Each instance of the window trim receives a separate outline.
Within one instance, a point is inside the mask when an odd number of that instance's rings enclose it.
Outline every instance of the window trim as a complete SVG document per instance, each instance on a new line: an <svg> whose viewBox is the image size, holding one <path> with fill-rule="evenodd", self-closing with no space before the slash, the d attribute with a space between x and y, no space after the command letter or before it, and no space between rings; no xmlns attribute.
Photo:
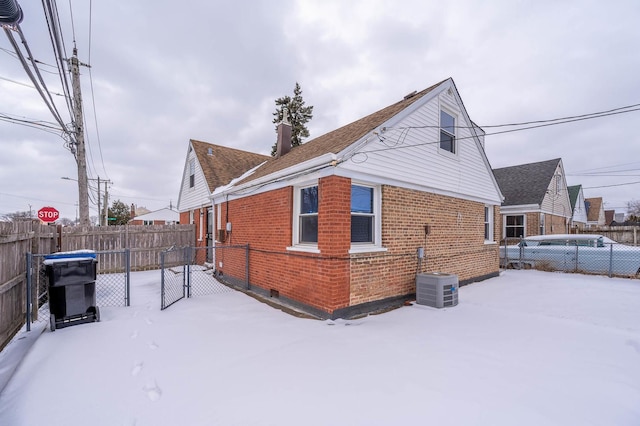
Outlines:
<svg viewBox="0 0 640 426"><path fill-rule="evenodd" d="M358 253L362 253L378 251L386 251L387 249L382 246L382 213L382 195L381 186L354 180L352 180L351 185L374 189L373 190L373 212L372 216L374 221L373 230L373 242L356 243L350 242L349 254Z"/></svg>
<svg viewBox="0 0 640 426"><path fill-rule="evenodd" d="M457 157L459 151L458 146L457 123L459 119L457 114L448 108L440 106L438 117L439 127L439 141L437 145L438 151L446 155ZM449 132L449 131L442 127L442 114L443 112L453 118L454 121L453 126L453 133ZM441 137L442 131L449 135L453 138L452 145L452 151L445 149L441 147L442 141Z"/></svg>
<svg viewBox="0 0 640 426"><path fill-rule="evenodd" d="M485 243L494 243L494 210L492 205L484 205L484 237Z"/></svg>
<svg viewBox="0 0 640 426"><path fill-rule="evenodd" d="M194 188L195 186L195 159L191 158L189 162L189 188Z"/></svg>
<svg viewBox="0 0 640 426"><path fill-rule="evenodd" d="M287 250L295 250L315 252L319 253L317 242L300 242L301 234L301 224L300 219L304 216L308 216L309 214L304 215L300 213L301 201L301 194L303 189L314 187L318 187L319 192L319 183L317 181L313 183L294 187L293 201L292 242L292 246L287 248ZM318 194L318 205L320 202L320 194ZM319 216L318 211L314 215ZM319 204L318 209L319 211Z"/></svg>
<svg viewBox="0 0 640 426"><path fill-rule="evenodd" d="M523 217L523 224L521 225L523 229L523 233L522 238L526 238L527 236L526 232L527 226L527 215L523 213L519 214L515 213L513 214L504 214L503 217L503 234L505 238L520 238L520 236L514 237L507 237L507 217L512 216L519 216Z"/></svg>

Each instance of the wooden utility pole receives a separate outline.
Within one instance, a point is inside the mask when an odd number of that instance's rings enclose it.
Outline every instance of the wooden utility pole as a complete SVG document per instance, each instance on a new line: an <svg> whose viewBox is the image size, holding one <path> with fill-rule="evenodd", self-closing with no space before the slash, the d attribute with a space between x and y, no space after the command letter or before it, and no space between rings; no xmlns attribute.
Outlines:
<svg viewBox="0 0 640 426"><path fill-rule="evenodd" d="M73 47L73 57L69 60L72 79L74 117L73 128L76 149L75 154L77 164L78 178L78 193L80 222L80 226L90 226L88 194L88 183L86 157L84 139L84 131L81 90L79 74L79 65L87 65L80 63L77 57L77 48Z"/></svg>

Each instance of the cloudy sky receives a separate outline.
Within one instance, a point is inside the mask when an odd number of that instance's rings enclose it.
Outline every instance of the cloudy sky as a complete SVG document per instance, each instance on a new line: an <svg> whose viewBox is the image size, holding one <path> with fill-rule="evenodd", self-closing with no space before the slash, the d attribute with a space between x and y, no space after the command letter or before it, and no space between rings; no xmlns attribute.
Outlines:
<svg viewBox="0 0 640 426"><path fill-rule="evenodd" d="M111 198L153 210L176 204L189 138L267 154L275 139L272 117L276 98L291 93L296 82L300 83L306 103L314 106L314 117L309 126L312 139L401 99L405 95L452 76L472 119L482 127L579 115L640 104L640 2L635 0L591 1L486 1L463 0L444 2L364 0L360 1L174 1L98 2L74 0L57 2L65 48L70 56L75 38L80 60L92 66L81 70L83 100L87 125L89 178L109 179ZM606 208L624 212L627 201L640 198L640 143L637 133L640 110L591 120L491 136L496 129L487 127L486 150L491 165L496 168L562 157L569 185L582 183L587 197L603 196ZM77 178L76 162L59 135L0 120L0 215L52 205L68 218L76 217L77 185L60 177ZM54 121L51 114L29 81L5 34L0 32L0 115L35 121ZM19 0L24 12L22 30L52 93L63 93L53 65L55 61L41 2ZM62 96L55 96L65 122L70 121Z"/></svg>

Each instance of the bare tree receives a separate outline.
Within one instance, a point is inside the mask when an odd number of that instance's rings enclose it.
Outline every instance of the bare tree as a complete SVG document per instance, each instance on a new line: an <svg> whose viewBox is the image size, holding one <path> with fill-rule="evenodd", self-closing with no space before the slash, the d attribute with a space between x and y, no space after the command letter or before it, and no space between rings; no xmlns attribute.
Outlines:
<svg viewBox="0 0 640 426"><path fill-rule="evenodd" d="M6 214L1 218L5 221L10 221L15 222L19 221L32 220L32 215L30 211L15 211L17 212L9 213Z"/></svg>
<svg viewBox="0 0 640 426"><path fill-rule="evenodd" d="M638 221L638 218L640 218L640 200L632 200L627 203L627 213L628 215L627 219L631 221Z"/></svg>

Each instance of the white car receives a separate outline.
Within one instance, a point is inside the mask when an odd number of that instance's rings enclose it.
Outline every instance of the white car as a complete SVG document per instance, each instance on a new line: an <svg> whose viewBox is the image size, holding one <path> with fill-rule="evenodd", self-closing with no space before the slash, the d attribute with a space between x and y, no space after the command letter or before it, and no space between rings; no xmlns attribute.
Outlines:
<svg viewBox="0 0 640 426"><path fill-rule="evenodd" d="M603 273L611 275L632 276L640 274L640 247L626 246L599 234L559 234L555 235L532 236L523 239L517 244L500 247L501 264L507 267L529 268L576 272Z"/></svg>

